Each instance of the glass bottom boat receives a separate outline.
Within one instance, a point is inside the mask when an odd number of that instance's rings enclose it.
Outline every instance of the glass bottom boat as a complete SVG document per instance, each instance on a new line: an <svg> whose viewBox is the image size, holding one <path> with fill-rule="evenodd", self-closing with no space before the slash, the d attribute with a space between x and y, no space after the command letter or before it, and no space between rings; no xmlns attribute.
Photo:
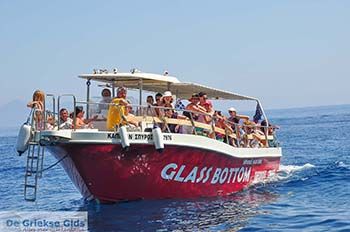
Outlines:
<svg viewBox="0 0 350 232"><path fill-rule="evenodd" d="M72 129L60 129L61 122L58 115L53 128L36 128L34 115L31 125L26 125L28 130L22 129L18 138L17 150L21 153L28 148L25 178L25 200L36 200L37 185L43 169L44 148L54 155L84 198L98 200L103 203L143 199L187 198L219 196L225 196L241 190L254 183L265 180L278 171L282 152L276 141L259 100L255 98L229 92L191 83L184 83L171 76L136 72L128 73L117 73L97 72L93 74L86 74L79 76L87 80L87 101L76 101L75 95L62 95L58 97L58 103L56 108L54 96L47 94L46 103L51 96L53 100L52 116L61 110L62 97L72 97L74 110L77 104L86 104L87 117L92 116L91 108L98 103L93 103L89 97L91 81L107 83L115 96L115 88L122 86L126 88L139 90L140 104L126 106L108 102L109 111L114 107L120 112L121 121L109 129L105 117L95 117L94 128L77 129L74 123ZM162 106L142 105L143 91L161 92L172 91L178 99L189 99L194 92L205 92L209 99L244 100L256 101L259 110L264 118L266 124L246 124L234 123L224 119L227 128L218 125L218 115ZM122 107L132 107L135 111L136 126L131 125L123 113ZM166 110L170 110L190 117L167 117ZM180 130L176 132L169 129L170 125L189 129L186 133ZM207 118L205 122L197 120L200 115ZM45 107L43 119L47 119L48 111ZM73 123L77 120L77 112L73 112Z"/></svg>

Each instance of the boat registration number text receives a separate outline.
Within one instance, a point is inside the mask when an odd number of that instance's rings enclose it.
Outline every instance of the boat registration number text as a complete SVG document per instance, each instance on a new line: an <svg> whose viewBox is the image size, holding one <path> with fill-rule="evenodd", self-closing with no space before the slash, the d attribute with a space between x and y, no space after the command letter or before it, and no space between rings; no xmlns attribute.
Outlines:
<svg viewBox="0 0 350 232"><path fill-rule="evenodd" d="M138 140L136 141L144 140L148 141L149 140L153 140L153 135L151 134L129 134L128 136L129 140ZM108 133L107 136L108 139L120 139L120 137L118 133ZM168 141L169 141L173 140L172 135L163 135L163 140Z"/></svg>

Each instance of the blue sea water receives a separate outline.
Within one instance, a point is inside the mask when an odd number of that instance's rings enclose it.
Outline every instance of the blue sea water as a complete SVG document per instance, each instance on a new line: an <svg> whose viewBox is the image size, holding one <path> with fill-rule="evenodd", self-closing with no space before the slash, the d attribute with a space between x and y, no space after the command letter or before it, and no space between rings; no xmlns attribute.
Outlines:
<svg viewBox="0 0 350 232"><path fill-rule="evenodd" d="M46 172L39 183L38 199L35 203L23 201L23 192L25 157L18 157L14 149L17 131L10 128L0 130L0 154L1 158L0 173L0 210L33 211L43 210L56 211L87 211L89 220L89 231L350 231L350 105L332 106L268 111L271 121L281 127L277 134L283 148L283 157L279 174L265 183L260 183L245 190L228 197L205 198L186 200L172 200L140 201L121 203L109 205L101 205L94 202L85 202L72 184L62 168L58 165ZM48 154L45 161L46 166L56 162L54 158Z"/></svg>

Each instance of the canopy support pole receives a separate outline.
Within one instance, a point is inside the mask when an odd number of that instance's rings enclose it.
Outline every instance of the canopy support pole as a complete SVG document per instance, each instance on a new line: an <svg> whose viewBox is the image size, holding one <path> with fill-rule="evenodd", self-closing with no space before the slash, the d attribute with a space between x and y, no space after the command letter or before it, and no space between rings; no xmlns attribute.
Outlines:
<svg viewBox="0 0 350 232"><path fill-rule="evenodd" d="M143 114L142 109L142 98L143 84L143 80L141 79L139 79L139 112L141 116Z"/></svg>
<svg viewBox="0 0 350 232"><path fill-rule="evenodd" d="M115 98L115 83L113 80L112 85L112 98Z"/></svg>
<svg viewBox="0 0 350 232"><path fill-rule="evenodd" d="M86 83L87 87L87 95L86 102L87 100L86 111L86 118L89 119L89 110L90 106L89 108L90 95L90 91L91 79L88 79Z"/></svg>

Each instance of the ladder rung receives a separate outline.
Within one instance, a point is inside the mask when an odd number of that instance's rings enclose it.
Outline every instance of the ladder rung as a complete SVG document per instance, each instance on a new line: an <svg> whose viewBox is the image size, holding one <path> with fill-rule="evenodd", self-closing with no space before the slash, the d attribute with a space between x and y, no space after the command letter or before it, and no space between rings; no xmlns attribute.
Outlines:
<svg viewBox="0 0 350 232"><path fill-rule="evenodd" d="M27 171L26 174L26 176L32 176L32 174L40 173L40 171Z"/></svg>
<svg viewBox="0 0 350 232"><path fill-rule="evenodd" d="M36 156L28 156L28 158L33 159L38 159L38 157Z"/></svg>
<svg viewBox="0 0 350 232"><path fill-rule="evenodd" d="M29 141L29 145L38 145L38 142L32 142L34 141L30 142Z"/></svg>
<svg viewBox="0 0 350 232"><path fill-rule="evenodd" d="M41 172L37 170L28 170L27 172L32 174L39 173Z"/></svg>
<svg viewBox="0 0 350 232"><path fill-rule="evenodd" d="M25 198L26 201L30 201L34 202L36 200L36 196L35 198Z"/></svg>
<svg viewBox="0 0 350 232"><path fill-rule="evenodd" d="M36 188L36 186L34 185L25 184L25 187L28 188L28 187L31 188Z"/></svg>

